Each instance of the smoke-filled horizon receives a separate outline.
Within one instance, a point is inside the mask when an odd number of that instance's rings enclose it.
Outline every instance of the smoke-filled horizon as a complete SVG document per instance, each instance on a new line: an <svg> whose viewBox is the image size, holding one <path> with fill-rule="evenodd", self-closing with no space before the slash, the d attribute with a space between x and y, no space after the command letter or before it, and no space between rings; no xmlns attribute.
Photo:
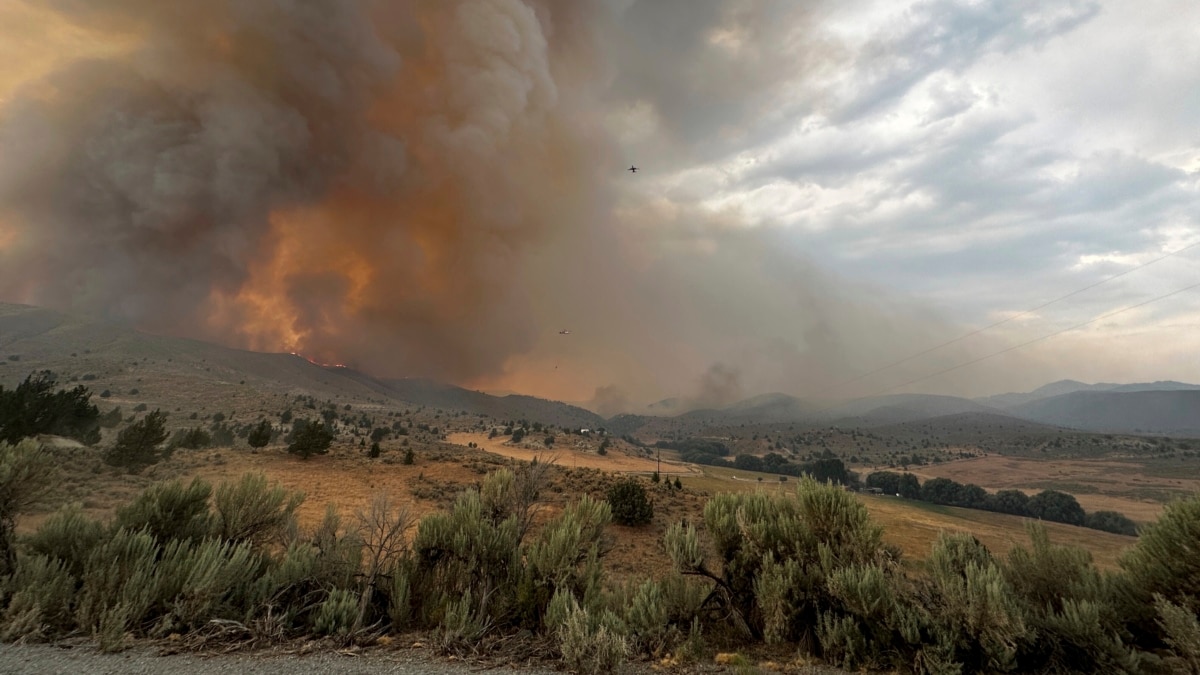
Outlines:
<svg viewBox="0 0 1200 675"><path fill-rule="evenodd" d="M290 351L386 377L428 377L469 386L585 402L609 414L675 395L689 407L715 406L765 391L837 398L869 394L1006 347L1013 341L986 334L844 387L847 380L957 336L981 320L953 315L884 280L838 270L803 229L768 226L744 200L713 201L740 170L751 192L762 159L740 160L742 169L719 167L797 120L866 114L867 101L839 102L831 73L865 55L906 47L877 42L856 55L821 27L831 11L822 3L648 0L371 0L261 1L56 0L13 4L12 16L89 46L51 60L31 47L20 53L29 65L0 98L0 298L121 318L152 331L197 337L260 351ZM979 394L1040 384L1063 372L1082 378L1170 371L1170 358L1148 369L1101 368L1078 345L1031 355L1013 354L931 381L927 390ZM866 191L866 202L892 199ZM840 227L861 227L851 214Z"/></svg>

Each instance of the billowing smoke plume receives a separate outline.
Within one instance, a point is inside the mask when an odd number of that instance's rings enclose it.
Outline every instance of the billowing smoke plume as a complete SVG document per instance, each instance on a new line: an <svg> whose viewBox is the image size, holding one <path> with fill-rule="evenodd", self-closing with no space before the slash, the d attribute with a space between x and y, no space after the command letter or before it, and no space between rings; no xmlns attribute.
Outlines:
<svg viewBox="0 0 1200 675"><path fill-rule="evenodd" d="M519 271L525 254L583 216L585 169L595 159L568 95L561 91L550 63L558 55L549 40L572 45L572 2L545 6L514 0L385 3L356 0L296 2L81 0L57 2L58 11L74 22L129 37L134 47L119 58L71 63L22 91L3 113L0 141L0 205L20 235L5 257L4 295L41 304L101 310L154 329L206 334L264 349L293 348L319 360L352 362L392 373L464 378L497 371L509 355L527 349L537 329Z"/></svg>
<svg viewBox="0 0 1200 675"><path fill-rule="evenodd" d="M823 394L842 377L946 337L938 322L876 289L856 289L804 260L784 235L746 231L732 214L690 211L671 198L619 186L636 179L622 170L630 160L654 164L656 157L624 157L612 130L612 116L651 107L665 136L647 140L662 162L679 165L730 137L720 126L766 104L771 79L799 63L758 46L805 43L776 33L796 6L789 2L538 0L37 0L68 24L87 28L123 47L97 58L67 61L9 96L0 116L0 287L0 298L122 317L152 330L206 337L254 349L294 351L388 376L425 376L578 400L597 390L596 405L611 413L655 397L693 391L696 404L717 405L764 389Z"/></svg>

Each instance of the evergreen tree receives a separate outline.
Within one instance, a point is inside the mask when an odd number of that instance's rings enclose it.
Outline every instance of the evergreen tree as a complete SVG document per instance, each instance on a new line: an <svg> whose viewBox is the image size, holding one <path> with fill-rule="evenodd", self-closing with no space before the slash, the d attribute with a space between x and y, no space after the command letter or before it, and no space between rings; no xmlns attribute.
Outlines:
<svg viewBox="0 0 1200 675"><path fill-rule="evenodd" d="M121 431L114 446L106 453L105 459L110 465L124 467L136 472L163 459L158 447L168 437L164 427L166 415L157 409Z"/></svg>
<svg viewBox="0 0 1200 675"><path fill-rule="evenodd" d="M327 454L328 450L332 443L334 436L322 423L314 421L300 421L295 428L292 440L287 449L289 453L298 455L303 459L307 459L314 454Z"/></svg>
<svg viewBox="0 0 1200 675"><path fill-rule="evenodd" d="M649 523L653 516L653 508L641 483L634 479L628 479L617 483L609 489L607 499L612 511L613 521L623 525L643 525Z"/></svg>
<svg viewBox="0 0 1200 675"><path fill-rule="evenodd" d="M1083 509L1073 495L1053 490L1045 490L1029 500L1029 511L1031 516L1045 520L1075 525L1083 525L1086 517Z"/></svg>
<svg viewBox="0 0 1200 675"><path fill-rule="evenodd" d="M254 449L262 448L269 444L272 436L272 426L269 421L263 418L250 432L247 439L249 445Z"/></svg>
<svg viewBox="0 0 1200 675"><path fill-rule="evenodd" d="M100 414L98 408L90 402L90 391L81 385L71 390L55 390L56 382L55 375L48 370L30 375L12 391L0 387L0 441L14 444L25 438L45 434L51 434L71 438L92 446L100 441Z"/></svg>

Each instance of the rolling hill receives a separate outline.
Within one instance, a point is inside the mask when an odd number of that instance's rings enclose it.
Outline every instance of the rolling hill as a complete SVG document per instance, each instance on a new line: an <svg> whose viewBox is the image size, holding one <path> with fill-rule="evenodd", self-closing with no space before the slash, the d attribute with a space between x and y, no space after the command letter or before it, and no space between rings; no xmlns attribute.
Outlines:
<svg viewBox="0 0 1200 675"><path fill-rule="evenodd" d="M237 411L242 414L274 414L286 409L294 398L300 396L370 407L424 406L487 415L500 419L528 419L561 426L581 428L603 426L603 418L582 408L522 395L498 397L425 380L380 380L352 369L317 365L297 355L237 350L201 341L143 333L118 322L98 321L28 306L0 303L0 385L14 386L35 370L52 370L62 381L83 383L111 404L129 407L141 404L179 412Z"/></svg>
<svg viewBox="0 0 1200 675"><path fill-rule="evenodd" d="M1200 389L1149 391L1081 391L1029 402L1009 409L1009 413L1027 420L1069 428L1098 432L1155 434L1185 436L1200 436Z"/></svg>

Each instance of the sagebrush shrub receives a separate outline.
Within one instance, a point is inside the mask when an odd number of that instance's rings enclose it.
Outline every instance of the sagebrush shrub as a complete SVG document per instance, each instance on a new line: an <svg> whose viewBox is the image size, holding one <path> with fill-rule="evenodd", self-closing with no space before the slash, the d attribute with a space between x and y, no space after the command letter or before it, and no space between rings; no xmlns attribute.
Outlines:
<svg viewBox="0 0 1200 675"><path fill-rule="evenodd" d="M587 610L579 606L571 597L565 602L561 623L556 630L558 645L565 665L572 671L584 675L595 675L612 672L626 659L628 647L617 618L605 610L600 617L595 617Z"/></svg>
<svg viewBox="0 0 1200 675"><path fill-rule="evenodd" d="M887 562L892 554L882 545L882 528L872 522L864 506L841 488L803 478L793 494L718 494L705 505L704 523L722 568L710 570L693 527L672 526L664 540L670 556L681 573L706 577L715 582L714 595L724 607L734 627L750 637L776 642L812 641L811 627L817 624L822 612L831 606L832 598L826 581L838 568Z"/></svg>
<svg viewBox="0 0 1200 675"><path fill-rule="evenodd" d="M76 588L76 580L70 573L62 561L43 555L35 555L21 559L16 571L7 584L11 593L0 621L0 641L8 642L19 639L39 640L54 637L69 630L72 624L72 603Z"/></svg>
<svg viewBox="0 0 1200 675"><path fill-rule="evenodd" d="M1173 664L1181 671L1186 671L1196 675L1200 675L1200 620L1194 611L1171 602L1161 595L1157 593L1154 597L1154 603L1157 614L1157 624L1162 632L1163 639L1173 652L1172 657Z"/></svg>
<svg viewBox="0 0 1200 675"><path fill-rule="evenodd" d="M78 578L84 574L86 564L91 552L106 536L106 528L98 521L89 518L83 514L81 505L76 503L62 507L48 518L36 531L25 539L25 544L31 553L61 561L70 574Z"/></svg>
<svg viewBox="0 0 1200 675"><path fill-rule="evenodd" d="M316 634L324 636L346 637L355 631L359 607L359 597L352 591L344 589L334 589L317 610L313 623L313 629Z"/></svg>
<svg viewBox="0 0 1200 675"><path fill-rule="evenodd" d="M279 485L269 486L263 474L246 474L236 483L222 483L216 490L214 501L214 533L222 539L235 542L249 542L259 549L271 542L282 540L287 533L295 528L295 512L305 499L303 493L289 491Z"/></svg>
<svg viewBox="0 0 1200 675"><path fill-rule="evenodd" d="M678 575L670 575L659 581L647 579L639 583L633 582L618 590L612 601L616 608L624 611L624 620L630 647L648 656L661 656L674 650L686 641L694 626L699 630L697 623L703 602L709 591L705 585L694 579Z"/></svg>
<svg viewBox="0 0 1200 675"><path fill-rule="evenodd" d="M1003 567L1004 576L1013 590L1013 595L1023 606L1030 637L1019 645L1018 658L1022 668L1041 668L1052 671L1078 669L1094 672L1120 672L1136 669L1137 656L1127 645L1127 637L1115 602L1117 578L1100 572L1093 564L1090 553L1081 548L1051 545L1044 526L1036 521L1027 524L1033 548L1013 547Z"/></svg>
<svg viewBox="0 0 1200 675"><path fill-rule="evenodd" d="M17 516L37 501L51 486L57 471L53 458L41 445L31 440L24 440L14 445L0 442L0 576L10 574L16 561L15 524Z"/></svg>
<svg viewBox="0 0 1200 675"><path fill-rule="evenodd" d="M1192 605L1193 612L1200 609L1196 604L1200 595L1200 547L1195 543L1200 542L1200 495L1168 504L1158 521L1144 528L1135 546L1122 557L1120 565L1129 575L1139 596L1139 604L1148 604L1156 592L1174 604Z"/></svg>
<svg viewBox="0 0 1200 675"><path fill-rule="evenodd" d="M159 549L154 537L142 531L134 532L120 529L91 551L79 594L76 615L77 625L97 638L103 651L114 651L123 647L125 634L144 618L156 598L155 568Z"/></svg>
<svg viewBox="0 0 1200 675"><path fill-rule="evenodd" d="M117 509L113 526L130 530L144 530L162 543L174 540L197 542L209 535L212 526L209 505L212 489L210 484L199 478L195 478L186 486L178 480L152 485L137 496L131 503Z"/></svg>
<svg viewBox="0 0 1200 675"><path fill-rule="evenodd" d="M155 592L160 605L155 627L150 632L158 636L193 630L213 619L241 620L250 608L253 583L261 572L260 559L253 552L248 543L231 543L213 539L208 539L196 544L190 544L183 540L175 540L163 546L155 571Z"/></svg>

